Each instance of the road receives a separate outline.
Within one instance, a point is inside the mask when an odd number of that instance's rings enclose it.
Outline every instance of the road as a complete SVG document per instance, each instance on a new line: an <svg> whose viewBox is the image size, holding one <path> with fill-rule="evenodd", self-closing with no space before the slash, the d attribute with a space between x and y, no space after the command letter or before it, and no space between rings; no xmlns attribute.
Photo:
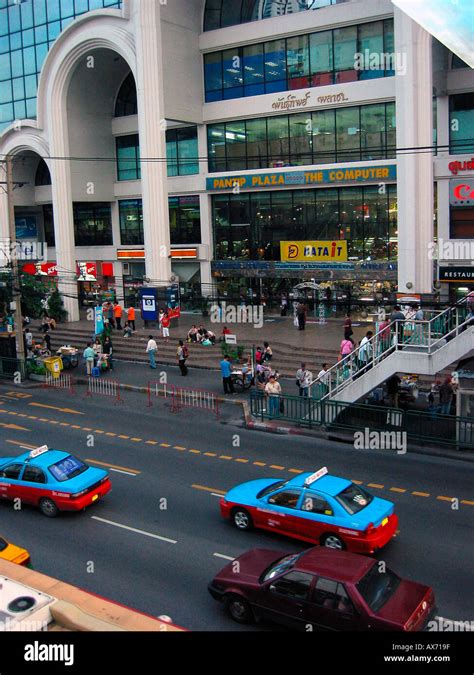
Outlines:
<svg viewBox="0 0 474 675"><path fill-rule="evenodd" d="M434 587L440 615L451 620L472 620L472 561L474 557L472 526L474 511L473 464L412 453L401 455L387 451L357 450L346 444L296 436L280 436L241 428L239 406L224 404L220 421L211 413L188 409L174 415L162 399L149 409L144 394L126 392L122 406L105 397L86 398L81 388L75 397L58 391L22 390L0 385L0 456L18 455L26 447L44 444L71 452L111 471L113 490L102 502L79 514L64 514L50 520L31 507L16 512L9 503L0 503L0 534L30 551L35 569L155 616L169 615L176 624L194 630L251 630L233 623L207 592L207 583L228 560L255 546L287 551L303 551L308 545L266 532L241 533L220 518L218 503L220 494L239 482L260 477L283 478L327 465L331 473L357 480L374 493L394 501L400 520L400 533L377 557L402 575Z"/></svg>

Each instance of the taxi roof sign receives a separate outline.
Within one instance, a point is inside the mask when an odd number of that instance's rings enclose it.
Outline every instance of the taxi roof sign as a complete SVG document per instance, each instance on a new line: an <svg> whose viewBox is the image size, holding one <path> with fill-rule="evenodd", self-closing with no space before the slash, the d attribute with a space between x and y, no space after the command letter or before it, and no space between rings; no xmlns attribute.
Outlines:
<svg viewBox="0 0 474 675"><path fill-rule="evenodd" d="M305 481L305 486L309 486L310 485L328 473L328 471L327 467L322 467L322 468L309 476Z"/></svg>
<svg viewBox="0 0 474 675"><path fill-rule="evenodd" d="M32 450L29 454L29 458L31 459L36 457L48 451L49 449L47 445L42 445Z"/></svg>

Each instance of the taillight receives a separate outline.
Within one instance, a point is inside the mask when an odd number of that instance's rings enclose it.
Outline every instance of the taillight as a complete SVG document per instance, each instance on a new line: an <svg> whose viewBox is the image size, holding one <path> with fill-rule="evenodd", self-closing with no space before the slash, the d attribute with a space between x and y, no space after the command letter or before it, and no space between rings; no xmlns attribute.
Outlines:
<svg viewBox="0 0 474 675"><path fill-rule="evenodd" d="M368 537L369 536L375 532L376 528L375 528L373 523L369 523L368 527L366 529L365 533Z"/></svg>
<svg viewBox="0 0 474 675"><path fill-rule="evenodd" d="M87 489L85 489L77 493L71 494L70 497L72 499L76 499L87 493L89 490Z"/></svg>

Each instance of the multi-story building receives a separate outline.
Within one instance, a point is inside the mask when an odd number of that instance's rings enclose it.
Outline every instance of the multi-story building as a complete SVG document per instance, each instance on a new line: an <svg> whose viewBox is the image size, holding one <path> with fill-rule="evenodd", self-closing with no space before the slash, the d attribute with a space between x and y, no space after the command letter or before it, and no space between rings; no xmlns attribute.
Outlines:
<svg viewBox="0 0 474 675"><path fill-rule="evenodd" d="M212 284L228 294L249 288L275 294L305 279L329 282L334 288L367 284L373 289L397 285L401 293L431 294L439 278L432 247L435 236L454 246L442 248L441 279L464 288L473 275L471 247L474 241L474 76L469 66L388 0L0 0L0 158L12 154L17 237L47 242L48 262L42 272L57 276L71 320L78 317L77 296L94 284L117 288L120 299L141 283L166 285L177 276L183 289L209 294ZM0 191L1 237L8 237L7 195ZM87 263L87 273L78 276L78 262Z"/></svg>

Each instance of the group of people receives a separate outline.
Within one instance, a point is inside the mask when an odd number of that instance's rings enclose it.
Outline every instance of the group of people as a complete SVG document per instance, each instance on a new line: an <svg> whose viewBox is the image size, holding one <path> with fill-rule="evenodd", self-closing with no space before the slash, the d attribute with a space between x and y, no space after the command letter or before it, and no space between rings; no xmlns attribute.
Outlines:
<svg viewBox="0 0 474 675"><path fill-rule="evenodd" d="M41 340L35 340L32 331L28 325L23 332L24 350L27 358L32 358L35 356L51 356L51 338L48 331L45 332Z"/></svg>
<svg viewBox="0 0 474 675"><path fill-rule="evenodd" d="M216 340L216 336L215 333L205 328L202 324L198 326L193 324L187 335L187 340L188 342L201 344L205 346L209 346L215 344ZM230 333L230 330L224 326L223 332L223 336Z"/></svg>
<svg viewBox="0 0 474 675"><path fill-rule="evenodd" d="M182 376L186 376L188 373L188 369L186 362L189 357L189 347L180 339L178 343L176 355L179 368ZM146 350L149 360L149 367L156 370L157 366L156 360L158 352L158 345L153 335L149 335Z"/></svg>
<svg viewBox="0 0 474 675"><path fill-rule="evenodd" d="M125 311L117 301L112 302L108 301L102 305L103 313L103 317L104 325L109 328L112 329L122 330L122 320ZM130 337L136 330L135 317L136 319L136 312L134 306L129 306L126 312L126 321L123 328L123 337Z"/></svg>
<svg viewBox="0 0 474 675"><path fill-rule="evenodd" d="M99 373L108 370L113 370L113 361L112 357L113 353L113 346L110 336L105 335L101 341L100 336L96 336L93 342L88 342L83 353L83 357L85 361L87 375L92 377L94 368L97 368Z"/></svg>

